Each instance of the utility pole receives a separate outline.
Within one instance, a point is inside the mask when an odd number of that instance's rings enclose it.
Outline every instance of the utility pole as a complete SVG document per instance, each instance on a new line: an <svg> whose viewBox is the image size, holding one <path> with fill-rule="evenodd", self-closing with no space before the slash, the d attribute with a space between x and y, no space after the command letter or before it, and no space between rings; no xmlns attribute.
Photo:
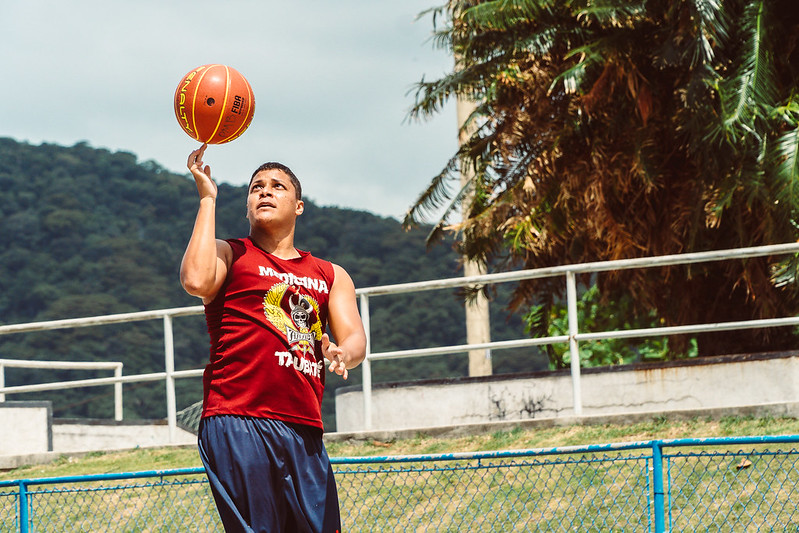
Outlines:
<svg viewBox="0 0 799 533"><path fill-rule="evenodd" d="M465 300L467 343L471 344L486 343L490 342L490 326L489 303L482 291L477 293L475 298ZM492 374L491 353L490 349L469 350L469 376L486 376ZM457 97L457 116L459 131L459 144L461 145L468 140L474 128L463 129L463 125L471 114L477 108L474 102ZM486 274L486 266L478 261L473 261L463 257L465 277ZM475 174L472 169L461 163L461 188L470 181ZM468 209L474 191L467 191L462 201L462 216L464 221L468 215Z"/></svg>

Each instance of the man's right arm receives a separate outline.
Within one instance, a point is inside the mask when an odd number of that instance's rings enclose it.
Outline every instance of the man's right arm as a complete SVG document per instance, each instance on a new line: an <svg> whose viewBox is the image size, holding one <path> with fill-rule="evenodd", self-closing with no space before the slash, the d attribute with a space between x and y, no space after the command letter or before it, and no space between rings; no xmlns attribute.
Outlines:
<svg viewBox="0 0 799 533"><path fill-rule="evenodd" d="M215 297L225 280L232 255L230 244L215 238L215 214L217 187L211 179L209 166L203 167L202 157L207 145L204 144L201 148L192 152L189 157L187 166L195 179L200 199L198 211L193 230L182 261L180 271L181 284L189 294L202 298L204 303L208 303Z"/></svg>

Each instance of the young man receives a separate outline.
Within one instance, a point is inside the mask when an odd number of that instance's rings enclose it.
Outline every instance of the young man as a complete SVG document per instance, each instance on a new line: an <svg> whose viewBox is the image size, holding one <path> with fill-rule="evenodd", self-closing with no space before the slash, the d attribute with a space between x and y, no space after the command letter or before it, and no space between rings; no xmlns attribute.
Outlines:
<svg viewBox="0 0 799 533"><path fill-rule="evenodd" d="M204 373L203 417L199 429L199 449L226 532L336 532L341 530L337 492L329 460L322 441L321 403L325 377L323 358L329 360L329 370L347 378L348 371L365 358L365 335L357 307L354 284L343 268L294 248L295 221L304 209L300 183L288 167L278 163L266 163L253 173L247 195L247 218L251 227L248 238L217 240L215 234L216 185L211 178L210 166L202 166L206 144L190 154L187 165L196 181L200 202L194 228L181 264L180 277L186 292L203 299L211 344L210 361ZM329 325L334 341L325 332Z"/></svg>

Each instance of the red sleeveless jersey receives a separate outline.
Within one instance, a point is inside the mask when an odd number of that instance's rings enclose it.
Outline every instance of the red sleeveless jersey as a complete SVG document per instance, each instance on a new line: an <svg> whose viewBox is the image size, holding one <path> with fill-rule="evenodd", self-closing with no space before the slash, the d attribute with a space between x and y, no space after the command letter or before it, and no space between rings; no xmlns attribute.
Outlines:
<svg viewBox="0 0 799 533"><path fill-rule="evenodd" d="M226 280L214 300L204 307L211 345L210 360L204 372L204 392L203 417L226 414L270 418L322 428L321 405L325 379L325 365L321 350L321 338L327 327L329 290L335 280L332 263L313 257L309 252L299 251L300 258L285 260L261 250L249 238L227 240L232 249L232 260Z"/></svg>

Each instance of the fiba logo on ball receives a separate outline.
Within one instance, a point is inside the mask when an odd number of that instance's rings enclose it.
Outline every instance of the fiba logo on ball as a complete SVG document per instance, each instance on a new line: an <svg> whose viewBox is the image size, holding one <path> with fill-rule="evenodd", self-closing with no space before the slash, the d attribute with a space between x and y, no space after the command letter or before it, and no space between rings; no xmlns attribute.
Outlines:
<svg viewBox="0 0 799 533"><path fill-rule="evenodd" d="M253 92L249 83L242 74L230 66L218 64L209 64L193 69L182 78L175 92L174 99L174 109L177 120L184 132L197 141L210 144L221 144L229 142L241 136L252 121L255 105Z"/></svg>

